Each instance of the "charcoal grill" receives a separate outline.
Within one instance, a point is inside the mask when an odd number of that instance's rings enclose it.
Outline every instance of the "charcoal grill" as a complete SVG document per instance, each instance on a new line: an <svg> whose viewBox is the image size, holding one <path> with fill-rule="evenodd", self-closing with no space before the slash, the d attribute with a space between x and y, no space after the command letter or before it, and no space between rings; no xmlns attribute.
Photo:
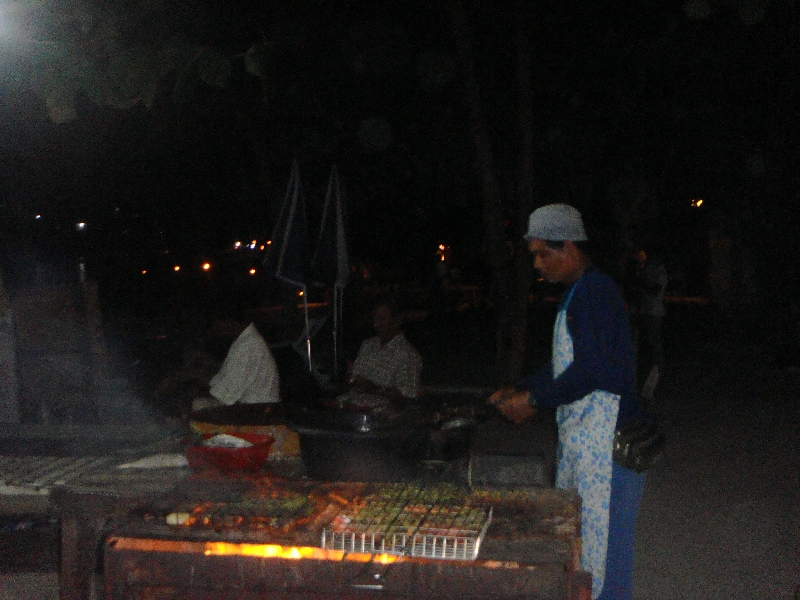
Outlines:
<svg viewBox="0 0 800 600"><path fill-rule="evenodd" d="M202 481L189 480L155 502L139 508L115 524L105 542L105 576L107 597L133 599L245 599L316 600L358 598L436 600L455 597L471 599L493 598L499 600L533 597L545 600L589 600L591 579L578 568L580 552L580 508L577 496L558 490L505 491L475 490L467 492L450 485L418 486L411 484L321 482L290 480L265 482L242 476L238 481L218 482L209 489ZM266 498L301 497L308 501L283 506L280 519L269 519ZM266 503L255 510L260 520L242 512L242 506L254 507L257 501ZM167 517L184 512L195 517L185 520ZM202 516L217 515L219 519L204 520Z"/></svg>

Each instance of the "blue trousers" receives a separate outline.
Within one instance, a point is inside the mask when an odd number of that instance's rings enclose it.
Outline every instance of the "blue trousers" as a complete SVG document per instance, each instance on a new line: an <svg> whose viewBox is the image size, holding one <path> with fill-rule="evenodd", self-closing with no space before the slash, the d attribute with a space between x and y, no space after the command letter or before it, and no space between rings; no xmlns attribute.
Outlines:
<svg viewBox="0 0 800 600"><path fill-rule="evenodd" d="M633 572L635 523L643 492L645 477L644 473L640 474L613 464L609 522L609 534L605 578L603 588L597 600L633 600Z"/></svg>

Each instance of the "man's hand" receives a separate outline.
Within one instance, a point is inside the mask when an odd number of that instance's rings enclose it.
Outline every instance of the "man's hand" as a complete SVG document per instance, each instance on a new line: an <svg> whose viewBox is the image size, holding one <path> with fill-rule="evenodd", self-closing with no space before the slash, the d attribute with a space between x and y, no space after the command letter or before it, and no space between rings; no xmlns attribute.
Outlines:
<svg viewBox="0 0 800 600"><path fill-rule="evenodd" d="M391 400L404 401L408 399L397 389L379 385L361 376L351 376L350 381L351 389L361 392L390 399Z"/></svg>
<svg viewBox="0 0 800 600"><path fill-rule="evenodd" d="M487 402L494 405L503 415L515 423L519 423L533 416L536 411L529 403L529 391L518 391L512 388L504 388L496 392L490 396Z"/></svg>

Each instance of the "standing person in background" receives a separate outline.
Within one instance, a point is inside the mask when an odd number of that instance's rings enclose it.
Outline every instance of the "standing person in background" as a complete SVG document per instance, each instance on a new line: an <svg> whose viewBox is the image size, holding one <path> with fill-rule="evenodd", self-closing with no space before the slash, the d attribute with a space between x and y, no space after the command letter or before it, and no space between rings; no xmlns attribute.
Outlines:
<svg viewBox="0 0 800 600"><path fill-rule="evenodd" d="M631 326L634 349L638 351L639 343L639 312L641 301L641 281L647 257L644 250L637 250L630 258L626 266L624 276L623 287L625 300L629 316Z"/></svg>
<svg viewBox="0 0 800 600"><path fill-rule="evenodd" d="M647 374L640 394L647 400L653 399L655 389L664 370L664 354L662 338L662 323L665 312L664 297L668 281L668 276L661 255L652 250L649 255L645 255L645 262L639 278L640 293L639 318L639 335L640 363L642 372Z"/></svg>
<svg viewBox="0 0 800 600"><path fill-rule="evenodd" d="M539 405L556 409L559 439L556 487L578 492L582 502L582 568L592 574L592 597L596 600L632 600L635 522L644 486L644 475L622 467L611 461L615 430L640 420L649 420L636 395L636 369L629 320L621 293L614 282L592 266L585 246L587 239L580 213L573 206L554 204L539 208L531 214L526 239L537 269L546 280L564 285L565 290L560 300L552 339L552 359L531 377L518 383L515 389L502 389L488 399L511 420L519 422L532 416Z"/></svg>

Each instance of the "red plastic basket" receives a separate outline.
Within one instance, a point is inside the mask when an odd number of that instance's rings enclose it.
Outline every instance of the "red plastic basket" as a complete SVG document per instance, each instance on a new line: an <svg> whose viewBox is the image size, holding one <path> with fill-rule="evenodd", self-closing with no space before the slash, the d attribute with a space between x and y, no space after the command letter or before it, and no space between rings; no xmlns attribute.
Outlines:
<svg viewBox="0 0 800 600"><path fill-rule="evenodd" d="M275 440L272 436L256 434L239 433L235 436L254 444L244 448L225 448L199 445L188 448L186 452L186 458L191 468L195 470L202 470L212 468L227 472L246 471L258 471L264 466L268 458L270 448ZM205 434L203 438L208 439L216 434Z"/></svg>

